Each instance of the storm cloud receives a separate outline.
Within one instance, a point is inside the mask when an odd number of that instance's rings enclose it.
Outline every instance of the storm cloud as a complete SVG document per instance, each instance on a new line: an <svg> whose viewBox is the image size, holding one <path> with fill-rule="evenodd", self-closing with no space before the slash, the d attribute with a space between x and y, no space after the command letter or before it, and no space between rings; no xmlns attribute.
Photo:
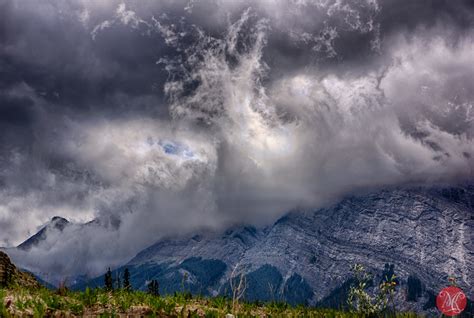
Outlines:
<svg viewBox="0 0 474 318"><path fill-rule="evenodd" d="M0 246L16 246L57 214L78 224L96 220L87 226L74 225L65 229L60 240L41 245L28 252L11 252L25 261L28 269L43 273L53 267L58 276L101 273L107 266L119 265L162 237L206 230L217 230L237 224L269 225L291 209L321 207L348 194L385 187L460 183L472 180L474 163L474 8L471 1L381 1L373 0L269 1L42 1L8 1L0 3Z"/></svg>

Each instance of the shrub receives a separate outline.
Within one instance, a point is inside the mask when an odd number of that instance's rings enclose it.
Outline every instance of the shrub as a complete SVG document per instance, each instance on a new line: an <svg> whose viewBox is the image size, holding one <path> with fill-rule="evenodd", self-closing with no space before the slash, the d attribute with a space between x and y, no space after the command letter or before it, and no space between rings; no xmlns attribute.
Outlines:
<svg viewBox="0 0 474 318"><path fill-rule="evenodd" d="M35 300L33 300L33 317L36 318L42 318L45 316L46 312L46 307L44 303L39 299Z"/></svg>
<svg viewBox="0 0 474 318"><path fill-rule="evenodd" d="M82 304L78 303L72 303L68 306L70 311L75 315L82 315L84 310L84 306Z"/></svg>
<svg viewBox="0 0 474 318"><path fill-rule="evenodd" d="M157 280L152 280L148 283L147 287L148 289L148 293L152 294L151 295L157 296L161 295L159 293L159 284Z"/></svg>
<svg viewBox="0 0 474 318"><path fill-rule="evenodd" d="M352 268L355 278L355 283L350 288L348 298L348 303L351 309L359 314L370 316L375 316L388 309L387 307L389 299L393 299L393 295L396 285L397 285L395 281L396 277L393 273L391 277L385 277L379 286L377 295L371 296L366 290L372 281L372 277L365 269L363 265L359 264L355 264Z"/></svg>
<svg viewBox="0 0 474 318"><path fill-rule="evenodd" d="M80 294L80 298L82 302L86 307L90 307L96 304L98 300L97 290L95 289L90 289L88 286L84 292Z"/></svg>
<svg viewBox="0 0 474 318"><path fill-rule="evenodd" d="M0 317L6 317L8 316L8 312L6 307L4 303L5 295L6 297L6 292L4 290L0 290Z"/></svg>

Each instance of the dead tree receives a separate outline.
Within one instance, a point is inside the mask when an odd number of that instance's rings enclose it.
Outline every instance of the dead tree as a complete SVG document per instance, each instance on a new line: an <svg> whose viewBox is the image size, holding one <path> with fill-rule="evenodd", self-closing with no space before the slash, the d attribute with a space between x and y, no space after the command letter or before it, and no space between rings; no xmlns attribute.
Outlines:
<svg viewBox="0 0 474 318"><path fill-rule="evenodd" d="M245 275L243 271L239 269L239 264L236 264L233 269L231 274L230 281L230 286L232 293L232 308L234 315L236 312L239 300L244 296L246 288L247 288L247 284Z"/></svg>

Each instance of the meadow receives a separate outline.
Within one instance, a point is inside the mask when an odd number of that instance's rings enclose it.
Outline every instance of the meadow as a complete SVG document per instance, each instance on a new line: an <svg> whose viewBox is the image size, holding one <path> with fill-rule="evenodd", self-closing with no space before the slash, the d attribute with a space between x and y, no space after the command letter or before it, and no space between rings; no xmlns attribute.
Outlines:
<svg viewBox="0 0 474 318"><path fill-rule="evenodd" d="M204 297L194 296L188 293L175 293L174 295L160 296L141 291L129 291L122 289L110 291L102 288L88 289L84 291L70 291L64 288L56 290L52 290L44 288L34 289L16 286L0 290L0 317L127 317L280 317L329 317L338 318L369 317L369 315L349 311L301 306L292 307L285 303L276 302L266 303L250 303L241 301L236 304L230 298L222 297ZM398 313L388 312L375 316L409 318L421 317L413 313Z"/></svg>

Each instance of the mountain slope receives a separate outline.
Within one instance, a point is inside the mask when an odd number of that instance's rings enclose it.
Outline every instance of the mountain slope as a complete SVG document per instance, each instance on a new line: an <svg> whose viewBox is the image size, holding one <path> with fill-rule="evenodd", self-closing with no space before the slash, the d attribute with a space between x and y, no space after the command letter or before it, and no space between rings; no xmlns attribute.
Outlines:
<svg viewBox="0 0 474 318"><path fill-rule="evenodd" d="M397 303L405 309L421 311L433 307L433 295L447 283L448 276L456 276L459 285L468 295L473 293L474 246L472 238L474 226L474 186L465 186L454 188L420 188L387 190L347 198L330 207L314 211L295 211L282 218L272 226L265 228L239 227L231 229L222 234L214 233L203 233L187 238L163 240L142 251L125 266L131 270L134 288L143 288L150 279L159 279L161 292L171 292L184 289L192 292L212 295L229 293L229 278L235 266L245 272L247 277L246 299L251 300L285 300L291 303L326 304L343 304L351 276L349 268L351 264L362 263L373 272L375 285L387 274L394 272L399 278ZM87 283L93 285L101 285L103 281L101 276ZM88 284L82 283L74 288L82 288Z"/></svg>
<svg viewBox="0 0 474 318"><path fill-rule="evenodd" d="M7 254L1 251L0 252L0 287L7 287L13 285L25 287L39 288L40 285L33 275L29 273L21 271L13 264Z"/></svg>
<svg viewBox="0 0 474 318"><path fill-rule="evenodd" d="M33 247L36 246L42 242L45 241L48 235L56 235L62 232L64 228L70 225L69 221L64 218L57 216L55 216L44 226L35 234L16 247L22 250L29 250Z"/></svg>

